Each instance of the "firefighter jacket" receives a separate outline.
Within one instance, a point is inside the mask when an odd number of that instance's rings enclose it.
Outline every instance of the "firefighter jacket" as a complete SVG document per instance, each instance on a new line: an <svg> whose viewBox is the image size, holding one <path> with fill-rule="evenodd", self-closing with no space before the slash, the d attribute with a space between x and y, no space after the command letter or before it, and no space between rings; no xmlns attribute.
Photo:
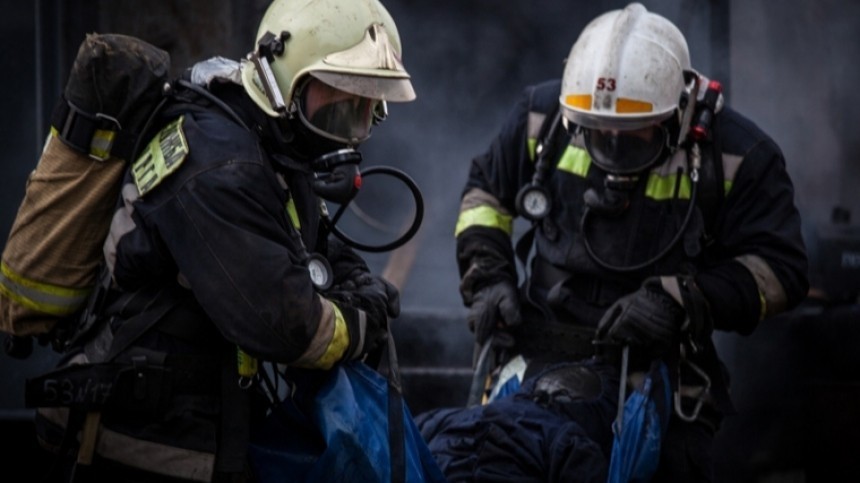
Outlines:
<svg viewBox="0 0 860 483"><path fill-rule="evenodd" d="M101 362L120 342L123 327L152 323L154 328L129 340L113 361L149 368L139 383L115 388L109 406L102 411L96 455L132 467L196 481L210 481L217 471L232 473L243 471L252 391L238 388L237 347L253 358L303 367L328 368L342 357L348 343L347 331L339 308L316 293L308 274L306 256L316 248L321 206L310 186L312 172L275 172L273 158L256 129L248 129L215 105L202 102L175 104L163 112L163 126L128 171L104 251L113 285L105 312L105 328L73 358L78 362ZM261 126L260 114L238 88L225 91L222 96L247 126ZM45 428L62 421L61 410L40 410Z"/></svg>
<svg viewBox="0 0 860 483"><path fill-rule="evenodd" d="M610 271L594 261L585 248L585 236L596 256L613 266L635 265L658 254L681 229L690 204L692 188L687 150L681 148L641 176L630 197L628 209L614 216L591 215L583 227L584 195L588 189L603 192L605 175L591 160L580 137L559 128L548 146L560 146L550 155L552 168L543 186L550 192L551 212L534 229L534 256L527 268L522 293L525 318L532 307L539 319L594 328L611 302L637 289L647 276L691 274L707 300L716 329L749 334L759 321L797 305L808 291L807 260L801 234L800 218L793 199L793 187L777 144L751 122L727 107L718 114L713 138L702 144L702 172L712 173L700 180L702 194L711 186L718 196L699 196L680 241L660 261L633 272ZM534 179L537 139L546 118L559 107L560 81L550 81L527 88L487 151L473 159L463 195L456 229L458 265L464 278L464 299L469 304L469 296L498 276L516 278L517 272L511 240L517 211L515 202L519 191Z"/></svg>

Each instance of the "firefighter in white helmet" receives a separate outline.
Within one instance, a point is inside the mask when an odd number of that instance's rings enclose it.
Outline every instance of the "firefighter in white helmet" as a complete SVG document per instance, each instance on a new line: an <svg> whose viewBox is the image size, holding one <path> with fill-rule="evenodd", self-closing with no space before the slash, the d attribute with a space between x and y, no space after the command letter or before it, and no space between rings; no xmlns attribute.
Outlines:
<svg viewBox="0 0 860 483"><path fill-rule="evenodd" d="M302 368L325 369L379 350L387 335L389 318L399 315L398 290L369 271L363 259L338 240L323 236L321 198L346 204L360 188L358 147L387 115L387 103L412 101L416 96L401 57L401 42L394 20L378 0L274 0L262 19L253 51L239 63L218 57L196 65L174 84L168 101L153 119L149 140L129 169L105 249L106 268L112 284L102 292L103 308L92 312L89 333L76 338L68 357L79 363L111 362L110 368L133 366L141 371L137 382L119 383L99 419L84 425L83 434L98 434L91 465L81 465L74 471L92 481L245 481L250 473L246 454L250 422L265 415L266 404L256 400L262 392L235 384L241 378L252 386L256 379L251 360ZM69 455L62 442L62 426L68 426L66 441L75 441L81 426L55 408L40 410L39 433L45 443Z"/></svg>
<svg viewBox="0 0 860 483"><path fill-rule="evenodd" d="M796 306L807 293L807 260L791 183L780 148L751 121L724 105L720 85L692 69L685 37L670 21L637 3L606 13L589 22L571 49L562 78L529 87L487 151L475 157L464 189L455 233L462 294L478 344L493 343L503 362L491 376L490 404L521 386L524 380L552 362L590 359L596 355L619 366L626 346L631 374L648 368L652 360L665 360L677 395L654 481L712 481L713 471L709 449L722 417L732 412L726 382L711 337L713 329L749 335L760 321ZM533 222L515 247L510 237L516 215ZM598 390L577 396L579 401L598 400ZM519 280L515 256L525 264L524 278ZM600 442L612 441L604 435L591 435ZM589 385L566 382L580 391Z"/></svg>

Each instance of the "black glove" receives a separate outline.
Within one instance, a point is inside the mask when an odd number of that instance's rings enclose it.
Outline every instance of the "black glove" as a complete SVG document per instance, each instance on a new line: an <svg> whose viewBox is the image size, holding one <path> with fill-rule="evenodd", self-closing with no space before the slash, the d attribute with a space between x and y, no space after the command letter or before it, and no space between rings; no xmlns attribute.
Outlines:
<svg viewBox="0 0 860 483"><path fill-rule="evenodd" d="M397 317L400 311L399 298L399 293L393 285L378 276L369 275L360 280L361 284L352 291L330 291L324 296L336 303L344 316L349 334L349 347L344 355L345 359L359 358L380 348L384 345L388 337L389 317Z"/></svg>
<svg viewBox="0 0 860 483"><path fill-rule="evenodd" d="M638 290L617 300L606 312L598 324L596 335L596 342L622 344L644 349L654 355L661 355L679 340L679 335L686 316L684 308L670 295L663 288L660 277L652 277L645 280Z"/></svg>
<svg viewBox="0 0 860 483"><path fill-rule="evenodd" d="M511 281L505 280L483 287L474 294L467 318L470 330L475 333L477 343L482 344L493 334L507 327L518 325L521 321L520 307L517 289Z"/></svg>
<svg viewBox="0 0 860 483"><path fill-rule="evenodd" d="M332 290L339 291L353 291L362 281L366 282L366 278L370 276L370 271L366 263L354 250L339 239L331 236L327 242L327 250L326 257L332 267L333 275L333 281Z"/></svg>

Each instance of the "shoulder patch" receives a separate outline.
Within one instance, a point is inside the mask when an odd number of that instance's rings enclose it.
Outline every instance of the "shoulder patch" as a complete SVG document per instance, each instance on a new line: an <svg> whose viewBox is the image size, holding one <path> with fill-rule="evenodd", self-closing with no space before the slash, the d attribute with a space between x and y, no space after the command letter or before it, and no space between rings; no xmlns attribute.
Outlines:
<svg viewBox="0 0 860 483"><path fill-rule="evenodd" d="M190 150L181 127L185 116L181 116L163 128L146 147L144 151L132 165L132 175L141 196L150 191L164 179L178 168L186 158Z"/></svg>

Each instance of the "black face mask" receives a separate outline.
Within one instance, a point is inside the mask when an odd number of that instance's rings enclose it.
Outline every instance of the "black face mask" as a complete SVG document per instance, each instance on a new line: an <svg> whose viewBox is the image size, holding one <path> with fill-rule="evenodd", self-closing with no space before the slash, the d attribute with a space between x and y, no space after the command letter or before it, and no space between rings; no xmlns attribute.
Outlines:
<svg viewBox="0 0 860 483"><path fill-rule="evenodd" d="M323 199L340 204L348 203L357 195L362 183L361 173L359 167L362 157L360 153L350 148L347 148L328 153L314 160L311 165L315 175L315 179L312 184L315 193Z"/></svg>
<svg viewBox="0 0 860 483"><path fill-rule="evenodd" d="M346 144L340 143L320 135L314 132L306 126L297 118L292 119L277 121L280 126L279 130L283 139L283 148L285 152L298 161L305 162L311 162L327 154L347 148Z"/></svg>
<svg viewBox="0 0 860 483"><path fill-rule="evenodd" d="M595 164L606 172L617 175L629 175L643 172L665 157L665 152L667 141L667 133L665 128L661 126L654 126L646 136L620 131L609 132L592 129L584 129L584 140L586 148Z"/></svg>

